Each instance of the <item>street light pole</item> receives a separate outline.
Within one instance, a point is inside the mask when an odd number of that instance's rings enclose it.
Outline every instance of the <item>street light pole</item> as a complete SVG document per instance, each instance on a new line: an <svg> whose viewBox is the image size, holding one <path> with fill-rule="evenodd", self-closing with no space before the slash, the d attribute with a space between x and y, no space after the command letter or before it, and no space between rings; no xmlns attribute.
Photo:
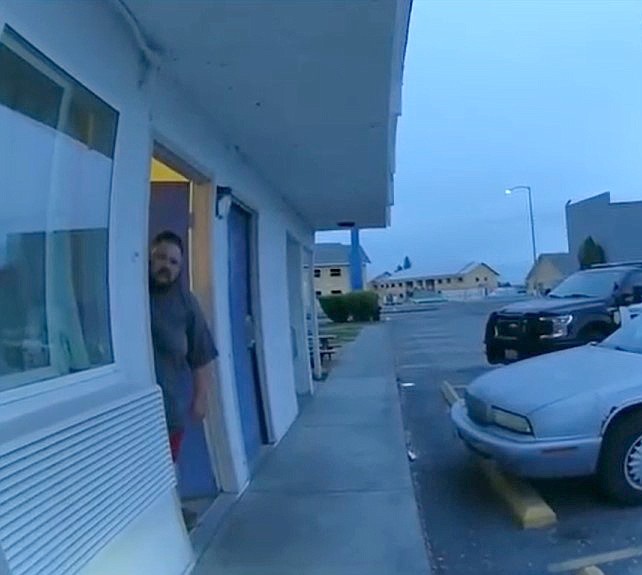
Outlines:
<svg viewBox="0 0 642 575"><path fill-rule="evenodd" d="M531 235L533 264L536 264L537 260L537 254L535 232L534 215L533 210L532 195L532 191L530 186L517 186L510 188L506 189L506 194L509 195L516 191L528 191L528 199L529 215Z"/></svg>

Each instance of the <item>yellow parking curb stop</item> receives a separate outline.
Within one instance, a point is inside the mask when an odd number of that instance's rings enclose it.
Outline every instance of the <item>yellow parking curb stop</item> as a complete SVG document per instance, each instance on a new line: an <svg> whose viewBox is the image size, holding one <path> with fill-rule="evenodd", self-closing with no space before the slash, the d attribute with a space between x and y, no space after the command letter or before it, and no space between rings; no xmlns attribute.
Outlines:
<svg viewBox="0 0 642 575"><path fill-rule="evenodd" d="M557 523L557 516L551 508L533 488L524 481L512 476L507 475L498 470L493 462L479 458L479 465L494 491L507 505L516 520L522 528L527 529L546 527Z"/></svg>
<svg viewBox="0 0 642 575"><path fill-rule="evenodd" d="M444 397L449 406L451 406L458 401L459 401L460 397L454 387L447 381L443 381L441 386L441 390Z"/></svg>
<svg viewBox="0 0 642 575"><path fill-rule="evenodd" d="M604 575L604 573L599 567L593 566L588 566L590 567L585 567L578 571L577 571L575 575Z"/></svg>

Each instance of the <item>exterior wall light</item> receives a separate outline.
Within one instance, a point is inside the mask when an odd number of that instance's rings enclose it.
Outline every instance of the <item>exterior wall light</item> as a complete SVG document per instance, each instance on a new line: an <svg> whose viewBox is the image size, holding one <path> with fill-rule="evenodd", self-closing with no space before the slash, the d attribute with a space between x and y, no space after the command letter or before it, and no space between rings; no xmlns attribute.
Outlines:
<svg viewBox="0 0 642 575"><path fill-rule="evenodd" d="M225 187L217 186L216 211L216 218L222 220L227 218L230 212L232 205L232 199L231 188Z"/></svg>

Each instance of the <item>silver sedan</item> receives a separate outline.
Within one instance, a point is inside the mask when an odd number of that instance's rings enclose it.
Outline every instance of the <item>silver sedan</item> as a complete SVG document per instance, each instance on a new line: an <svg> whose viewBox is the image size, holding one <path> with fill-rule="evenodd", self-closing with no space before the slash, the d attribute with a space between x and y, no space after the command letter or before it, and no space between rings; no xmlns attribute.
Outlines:
<svg viewBox="0 0 642 575"><path fill-rule="evenodd" d="M499 466L518 475L529 477L566 477L597 474L604 492L618 501L631 504L642 504L642 317L628 323L604 342L531 359L489 372L476 380L468 387L466 398L453 405L451 416L459 436L470 449L480 455L495 460Z"/></svg>

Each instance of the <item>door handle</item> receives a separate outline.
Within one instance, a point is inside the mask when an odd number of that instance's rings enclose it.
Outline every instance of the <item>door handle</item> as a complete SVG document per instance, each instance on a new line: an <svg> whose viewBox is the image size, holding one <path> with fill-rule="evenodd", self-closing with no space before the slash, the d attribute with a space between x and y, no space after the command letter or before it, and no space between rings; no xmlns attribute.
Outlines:
<svg viewBox="0 0 642 575"><path fill-rule="evenodd" d="M256 344L254 323L253 319L251 315L246 315L245 320L246 342L248 349L254 349Z"/></svg>

